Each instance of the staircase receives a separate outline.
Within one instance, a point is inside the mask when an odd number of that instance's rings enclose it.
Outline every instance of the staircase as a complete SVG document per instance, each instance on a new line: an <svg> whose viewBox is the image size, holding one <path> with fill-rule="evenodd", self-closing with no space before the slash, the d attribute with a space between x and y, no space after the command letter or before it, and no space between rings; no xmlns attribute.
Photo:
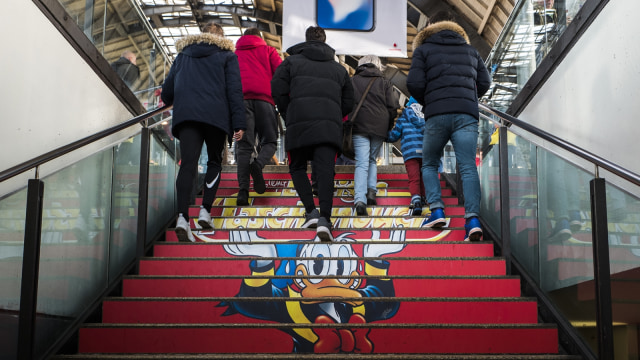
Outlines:
<svg viewBox="0 0 640 360"><path fill-rule="evenodd" d="M336 173L333 218L335 243L314 242L315 229L300 229L305 214L286 169L270 166L265 175L268 191L261 195L250 193L251 207L236 208L237 181L233 169L224 173L212 213L215 231L204 232L193 220L198 216L200 197L189 211L197 243L180 243L172 230L167 231L166 241L155 244L152 256L140 261L140 274L124 278L121 297L106 298L103 303L101 323L86 323L79 331L78 354L58 355L55 359L300 359L563 359L577 359L581 357L560 354L556 325L538 323L536 299L520 297L520 278L505 274L505 259L495 256L492 242L464 242L464 209L442 182L448 225L440 230L419 228L427 209L420 218L410 216L408 207L410 196L406 189L406 174L380 169L378 176L378 206L368 206L369 217L356 217L353 208L353 173Z"/></svg>

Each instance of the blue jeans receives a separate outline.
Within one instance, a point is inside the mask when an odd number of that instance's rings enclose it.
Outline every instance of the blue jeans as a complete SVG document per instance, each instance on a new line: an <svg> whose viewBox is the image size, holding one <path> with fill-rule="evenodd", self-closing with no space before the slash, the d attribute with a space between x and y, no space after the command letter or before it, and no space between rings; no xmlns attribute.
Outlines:
<svg viewBox="0 0 640 360"><path fill-rule="evenodd" d="M366 194L368 189L376 189L377 181L377 158L384 139L380 137L371 135L370 136L354 134L353 141L355 154L354 191L355 189L354 203L361 202L367 204Z"/></svg>
<svg viewBox="0 0 640 360"><path fill-rule="evenodd" d="M478 120L469 114L444 114L428 118L425 125L425 132L423 144L423 159L422 170L426 196L431 210L438 208L445 209L441 197L441 188L438 173L442 152L447 142L451 140L454 150L462 181L463 195L464 195L465 219L479 215L481 194L479 177L475 161L478 137Z"/></svg>

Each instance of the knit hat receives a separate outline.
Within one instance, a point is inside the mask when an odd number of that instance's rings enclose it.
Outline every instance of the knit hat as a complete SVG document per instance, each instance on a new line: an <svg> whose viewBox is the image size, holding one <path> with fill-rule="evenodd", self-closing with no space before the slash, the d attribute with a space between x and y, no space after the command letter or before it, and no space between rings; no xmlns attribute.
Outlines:
<svg viewBox="0 0 640 360"><path fill-rule="evenodd" d="M382 70L382 65L380 60L378 56L372 55L366 55L361 58L360 58L358 62L358 66L359 66L366 64L370 64L368 63L375 65L377 69Z"/></svg>

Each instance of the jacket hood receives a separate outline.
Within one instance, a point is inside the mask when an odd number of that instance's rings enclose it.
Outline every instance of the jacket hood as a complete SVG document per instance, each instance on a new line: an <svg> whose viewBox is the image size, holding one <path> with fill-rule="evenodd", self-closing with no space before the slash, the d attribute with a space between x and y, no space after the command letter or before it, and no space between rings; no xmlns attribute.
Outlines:
<svg viewBox="0 0 640 360"><path fill-rule="evenodd" d="M370 63L366 63L357 67L355 74L367 77L382 76L383 76L383 73L377 68L375 64Z"/></svg>
<svg viewBox="0 0 640 360"><path fill-rule="evenodd" d="M425 123L424 115L422 109L423 111L423 106L416 101L415 102L415 98L413 103L409 102L406 107L410 107L414 112L416 116L408 117L410 121L416 128L420 128L424 127Z"/></svg>
<svg viewBox="0 0 640 360"><path fill-rule="evenodd" d="M468 45L470 43L469 39L465 31L461 26L454 22L450 21L443 21L432 24L426 27L419 32L414 39L413 44L413 51L422 44L431 36L442 31L452 31L457 34L461 36Z"/></svg>
<svg viewBox="0 0 640 360"><path fill-rule="evenodd" d="M265 41L260 37L255 35L244 35L239 38L236 43L236 49L240 50L244 50L267 45Z"/></svg>
<svg viewBox="0 0 640 360"><path fill-rule="evenodd" d="M308 41L301 43L297 44L287 49L287 53L291 55L299 54L305 56L311 60L318 61L325 61L334 60L335 56L335 50L325 43L320 41Z"/></svg>
<svg viewBox="0 0 640 360"><path fill-rule="evenodd" d="M210 45L214 45L223 50L235 51L235 46L232 40L216 35L208 33L187 36L176 41L176 48L177 52L182 52L187 49L191 45L197 44ZM209 55L211 52L210 46L207 46L199 52L195 49L191 49L188 51L184 51L186 55L197 57Z"/></svg>

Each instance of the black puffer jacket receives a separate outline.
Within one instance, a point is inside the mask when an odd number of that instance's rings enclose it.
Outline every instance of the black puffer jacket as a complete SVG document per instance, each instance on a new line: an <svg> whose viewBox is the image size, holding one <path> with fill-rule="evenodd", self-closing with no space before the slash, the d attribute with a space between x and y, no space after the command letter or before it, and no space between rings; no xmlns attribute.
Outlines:
<svg viewBox="0 0 640 360"><path fill-rule="evenodd" d="M120 57L118 60L111 64L111 66L118 74L130 88L140 76L140 72L139 68L126 58Z"/></svg>
<svg viewBox="0 0 640 360"><path fill-rule="evenodd" d="M187 121L194 121L208 124L220 129L231 135L233 131L246 129L245 111L240 73L237 57L234 52L234 45L231 40L207 33L196 35L188 36L176 42L176 48L179 53L170 70L163 85L161 96L164 103L169 105L173 104L173 116L172 131L175 136L179 137L179 127Z"/></svg>
<svg viewBox="0 0 640 360"><path fill-rule="evenodd" d="M418 33L413 43L414 52L411 66L407 79L407 86L411 95L424 106L425 119L439 114L460 113L467 113L479 119L478 106L478 100L489 88L491 80L485 65L476 49L469 45L468 37L463 28L454 22L442 21L428 26Z"/></svg>
<svg viewBox="0 0 640 360"><path fill-rule="evenodd" d="M354 110L372 78L375 79L358 113L354 123L353 134L374 135L379 137L386 138L389 130L393 127L392 120L396 117L399 106L398 95L393 91L393 87L389 81L383 77L382 73L374 64L365 64L358 67L355 74L352 78L356 103Z"/></svg>
<svg viewBox="0 0 640 360"><path fill-rule="evenodd" d="M271 82L272 95L279 111L285 119L286 129L285 147L287 151L303 147L321 144L332 145L341 151L342 143L342 118L351 112L354 105L353 88L348 73L345 68L336 62L334 58L335 51L325 43L317 41L308 41L293 46L286 51L292 56L287 57L277 69Z"/></svg>

